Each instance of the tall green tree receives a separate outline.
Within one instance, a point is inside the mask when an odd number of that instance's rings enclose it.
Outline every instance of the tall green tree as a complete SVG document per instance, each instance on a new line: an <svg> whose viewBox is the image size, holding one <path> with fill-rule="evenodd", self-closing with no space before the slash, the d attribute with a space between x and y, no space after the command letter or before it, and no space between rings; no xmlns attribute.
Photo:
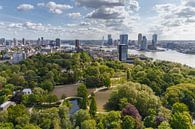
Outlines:
<svg viewBox="0 0 195 129"><path fill-rule="evenodd" d="M87 109L88 101L88 92L86 86L83 84L82 84L78 87L77 91L77 95L78 97L82 97L82 99L80 101L80 105L82 109Z"/></svg>
<svg viewBox="0 0 195 129"><path fill-rule="evenodd" d="M95 116L97 111L97 107L95 98L95 94L92 94L91 96L91 100L89 112L91 115L92 116L94 117Z"/></svg>

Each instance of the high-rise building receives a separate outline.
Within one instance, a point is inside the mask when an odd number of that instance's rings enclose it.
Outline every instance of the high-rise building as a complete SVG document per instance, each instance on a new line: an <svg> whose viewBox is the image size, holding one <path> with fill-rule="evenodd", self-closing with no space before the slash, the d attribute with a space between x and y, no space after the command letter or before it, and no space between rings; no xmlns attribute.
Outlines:
<svg viewBox="0 0 195 129"><path fill-rule="evenodd" d="M142 42L142 38L143 38L141 33L139 33L138 36L138 46L141 46Z"/></svg>
<svg viewBox="0 0 195 129"><path fill-rule="evenodd" d="M37 45L41 45L41 40L42 39L38 38L37 43Z"/></svg>
<svg viewBox="0 0 195 129"><path fill-rule="evenodd" d="M124 44L120 44L118 49L119 51L119 60L122 61L126 61L128 57L128 45Z"/></svg>
<svg viewBox="0 0 195 129"><path fill-rule="evenodd" d="M57 47L61 47L61 41L58 37L56 40L56 45Z"/></svg>
<svg viewBox="0 0 195 129"><path fill-rule="evenodd" d="M124 34L120 35L120 44L123 44L128 45L128 34Z"/></svg>
<svg viewBox="0 0 195 129"><path fill-rule="evenodd" d="M41 45L44 45L44 39L45 38L41 37Z"/></svg>
<svg viewBox="0 0 195 129"><path fill-rule="evenodd" d="M13 39L14 46L17 46L18 44L18 42L16 38Z"/></svg>
<svg viewBox="0 0 195 129"><path fill-rule="evenodd" d="M147 40L146 36L143 36L143 39L141 45L140 50L147 50L148 48Z"/></svg>
<svg viewBox="0 0 195 129"><path fill-rule="evenodd" d="M0 44L3 45L5 45L6 40L4 39L6 38L1 38L0 40Z"/></svg>
<svg viewBox="0 0 195 129"><path fill-rule="evenodd" d="M77 40L75 40L75 49L78 50L80 49L80 42L77 38Z"/></svg>
<svg viewBox="0 0 195 129"><path fill-rule="evenodd" d="M113 41L112 36L110 33L108 36L108 40L107 44L109 45L113 45Z"/></svg>
<svg viewBox="0 0 195 129"><path fill-rule="evenodd" d="M26 41L23 37L22 42L22 44L25 45L26 43Z"/></svg>
<svg viewBox="0 0 195 129"><path fill-rule="evenodd" d="M153 34L152 39L152 49L155 49L156 51L157 47L158 39L158 35L157 34Z"/></svg>

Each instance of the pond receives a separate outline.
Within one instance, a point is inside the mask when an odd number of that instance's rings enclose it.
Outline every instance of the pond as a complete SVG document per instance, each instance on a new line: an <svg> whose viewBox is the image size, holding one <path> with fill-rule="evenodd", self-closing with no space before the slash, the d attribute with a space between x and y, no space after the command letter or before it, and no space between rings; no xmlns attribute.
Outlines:
<svg viewBox="0 0 195 129"><path fill-rule="evenodd" d="M72 99L74 100L69 100L70 104L71 102L71 107L69 113L71 115L73 115L76 111L80 110L79 103L78 105L78 100L76 99Z"/></svg>

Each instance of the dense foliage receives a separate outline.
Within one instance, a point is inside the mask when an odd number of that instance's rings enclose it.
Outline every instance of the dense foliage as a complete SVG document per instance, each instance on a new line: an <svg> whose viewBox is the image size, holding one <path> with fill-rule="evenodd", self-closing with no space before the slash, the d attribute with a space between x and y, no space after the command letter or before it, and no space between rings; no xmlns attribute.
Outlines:
<svg viewBox="0 0 195 129"><path fill-rule="evenodd" d="M152 88L156 95L161 95L165 92L168 87L178 84L183 83L195 83L195 76L194 72L195 70L181 65L163 61L157 61L155 62L150 61L146 62L137 62L131 70L130 68L130 72L128 76L132 82L133 81L138 82L142 84L145 84ZM129 77L130 75L131 77L131 78Z"/></svg>
<svg viewBox="0 0 195 129"><path fill-rule="evenodd" d="M7 63L0 65L0 104L9 99L13 92L25 88L31 88L34 94L24 95L19 95L18 98L22 101L15 106L11 106L7 111L0 111L0 128L4 129L142 129L146 128L155 129L191 129L195 128L192 124L192 117L195 113L195 70L191 68L177 64L161 61L142 61L136 60L135 64L131 65L117 61L101 59L95 60L85 52L78 53L57 53L46 55L36 55L18 64L11 64ZM72 84L77 82L81 83L76 90L80 108L81 109L70 115L70 110L71 104L66 100L62 100L66 97L59 101L57 97L51 93L55 86L66 84ZM112 92L108 101L105 112L98 112L98 108L96 104L95 94L93 92L90 96L87 88L97 88L104 86L113 91Z"/></svg>

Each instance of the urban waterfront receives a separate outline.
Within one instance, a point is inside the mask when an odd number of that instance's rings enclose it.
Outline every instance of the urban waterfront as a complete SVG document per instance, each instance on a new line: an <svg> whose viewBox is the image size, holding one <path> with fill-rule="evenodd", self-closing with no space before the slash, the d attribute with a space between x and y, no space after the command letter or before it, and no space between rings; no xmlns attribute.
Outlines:
<svg viewBox="0 0 195 129"><path fill-rule="evenodd" d="M150 52L140 51L129 49L129 54L136 55L141 55L141 54L146 56L147 57L151 58L155 60L160 60L169 61L177 63L181 63L181 64L190 66L191 67L195 68L195 55L188 54L184 54L173 50L169 50L157 52Z"/></svg>

